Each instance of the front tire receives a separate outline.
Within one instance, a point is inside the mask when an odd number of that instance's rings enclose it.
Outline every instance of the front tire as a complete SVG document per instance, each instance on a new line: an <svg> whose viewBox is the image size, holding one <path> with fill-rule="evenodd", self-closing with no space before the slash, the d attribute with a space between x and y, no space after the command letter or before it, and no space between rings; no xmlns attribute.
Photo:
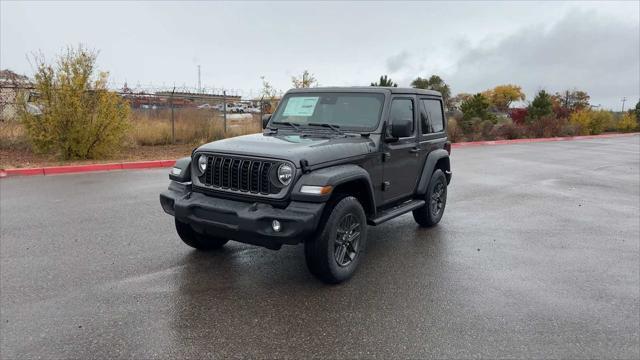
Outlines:
<svg viewBox="0 0 640 360"><path fill-rule="evenodd" d="M176 230L179 236L184 243L198 250L203 251L208 251L212 250L219 249L226 244L228 240L215 237L212 237L200 234L193 230L191 226L176 219L175 221Z"/></svg>
<svg viewBox="0 0 640 360"><path fill-rule="evenodd" d="M321 222L320 234L305 243L305 256L307 265L311 273L324 282L334 284L342 282L350 278L356 270L366 244L367 234L367 228L365 212L358 200L350 195L338 200L333 207L329 202L326 215Z"/></svg>
<svg viewBox="0 0 640 360"><path fill-rule="evenodd" d="M432 175L425 197L426 204L420 208L413 211L414 220L422 227L431 227L437 224L441 219L445 210L447 195L447 182L446 177L443 171L437 168Z"/></svg>

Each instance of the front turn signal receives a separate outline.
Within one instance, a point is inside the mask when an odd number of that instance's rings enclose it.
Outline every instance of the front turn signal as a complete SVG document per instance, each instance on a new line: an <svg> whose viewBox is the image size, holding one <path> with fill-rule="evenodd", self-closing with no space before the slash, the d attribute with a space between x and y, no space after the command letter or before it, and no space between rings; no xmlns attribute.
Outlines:
<svg viewBox="0 0 640 360"><path fill-rule="evenodd" d="M332 186L317 186L303 185L300 190L300 192L306 194L319 195L323 195L330 194L332 190Z"/></svg>

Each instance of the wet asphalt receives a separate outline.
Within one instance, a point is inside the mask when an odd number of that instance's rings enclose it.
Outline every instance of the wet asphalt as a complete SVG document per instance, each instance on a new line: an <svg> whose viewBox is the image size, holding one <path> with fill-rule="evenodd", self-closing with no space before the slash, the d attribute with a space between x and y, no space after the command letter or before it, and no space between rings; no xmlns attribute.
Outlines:
<svg viewBox="0 0 640 360"><path fill-rule="evenodd" d="M174 231L172 219L161 211L157 194L168 186L167 169L1 179L0 184L0 358L209 358L214 357L319 358L640 358L640 136L617 138L453 149L452 162L454 175L444 219L433 229L419 229L409 214L369 230L369 246L359 270L349 282L335 286L324 285L307 273L301 245L273 251L232 242L221 252L197 253L181 243Z"/></svg>

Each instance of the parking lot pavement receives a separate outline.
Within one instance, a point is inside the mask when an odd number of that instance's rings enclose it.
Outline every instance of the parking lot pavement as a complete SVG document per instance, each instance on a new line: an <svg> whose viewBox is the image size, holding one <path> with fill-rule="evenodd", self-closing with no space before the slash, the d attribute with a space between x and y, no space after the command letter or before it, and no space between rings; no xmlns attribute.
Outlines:
<svg viewBox="0 0 640 360"><path fill-rule="evenodd" d="M175 234L171 217L162 213L157 196L168 184L167 169L4 179L0 181L0 321L2 358L108 358L244 357L451 358L483 357L574 358L640 358L640 136L621 138L454 149L452 161L454 175L444 219L435 229L419 229L409 214L370 230L367 254L352 281L332 287L316 281L306 270L301 245L274 251L231 242L222 252L199 254L182 244Z"/></svg>

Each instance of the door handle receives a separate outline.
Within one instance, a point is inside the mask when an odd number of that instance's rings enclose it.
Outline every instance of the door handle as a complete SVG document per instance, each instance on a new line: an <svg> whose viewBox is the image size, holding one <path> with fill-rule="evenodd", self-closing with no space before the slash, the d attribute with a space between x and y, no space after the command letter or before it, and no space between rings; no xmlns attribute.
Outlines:
<svg viewBox="0 0 640 360"><path fill-rule="evenodd" d="M415 147L410 150L408 151L411 153L419 153L421 150L421 148L417 147Z"/></svg>

